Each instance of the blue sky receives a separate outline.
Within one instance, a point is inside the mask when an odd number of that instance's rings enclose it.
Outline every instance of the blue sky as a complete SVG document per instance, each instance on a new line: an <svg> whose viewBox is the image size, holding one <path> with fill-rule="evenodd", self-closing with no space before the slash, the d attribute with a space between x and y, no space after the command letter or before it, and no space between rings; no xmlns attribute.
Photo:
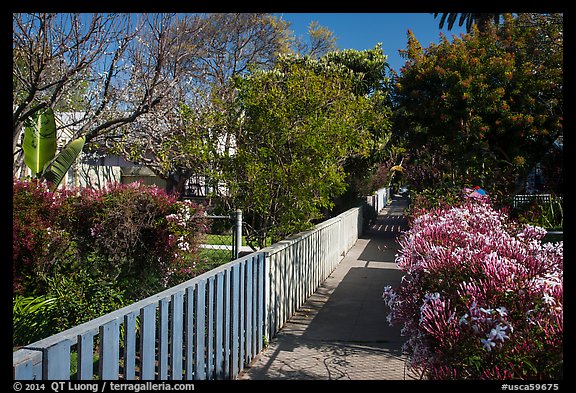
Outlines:
<svg viewBox="0 0 576 393"><path fill-rule="evenodd" d="M458 27L457 22L449 32L446 27L439 29L439 17L435 19L432 13L276 13L275 15L281 17L285 20L291 22L291 28L297 36L306 36L308 24L312 21L316 21L320 24L328 28L336 34L338 49L352 49L363 50L373 48L378 42L382 43L383 51L388 57L388 61L391 67L398 72L404 63L404 59L399 55L398 50L407 48L407 30L411 29L424 48L428 47L431 42L436 43L440 41L441 32L449 38L465 33L465 27Z"/></svg>

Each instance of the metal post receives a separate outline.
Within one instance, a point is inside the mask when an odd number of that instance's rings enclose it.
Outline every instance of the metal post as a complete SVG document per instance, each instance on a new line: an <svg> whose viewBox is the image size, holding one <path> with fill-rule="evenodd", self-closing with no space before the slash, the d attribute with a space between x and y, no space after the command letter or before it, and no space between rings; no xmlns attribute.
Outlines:
<svg viewBox="0 0 576 393"><path fill-rule="evenodd" d="M240 251L242 244L242 211L239 209L235 211L235 226L234 233L235 237L233 254L235 259L239 258Z"/></svg>

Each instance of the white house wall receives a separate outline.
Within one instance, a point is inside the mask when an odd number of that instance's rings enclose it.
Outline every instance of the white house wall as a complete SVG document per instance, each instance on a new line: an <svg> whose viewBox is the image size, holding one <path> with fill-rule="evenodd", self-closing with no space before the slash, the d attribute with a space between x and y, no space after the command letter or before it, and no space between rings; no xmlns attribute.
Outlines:
<svg viewBox="0 0 576 393"><path fill-rule="evenodd" d="M93 189L101 189L109 184L121 183L122 177L121 168L118 166L108 166L92 165L80 162L75 164L76 168L70 168L74 172L73 176L74 186L79 187L85 187Z"/></svg>

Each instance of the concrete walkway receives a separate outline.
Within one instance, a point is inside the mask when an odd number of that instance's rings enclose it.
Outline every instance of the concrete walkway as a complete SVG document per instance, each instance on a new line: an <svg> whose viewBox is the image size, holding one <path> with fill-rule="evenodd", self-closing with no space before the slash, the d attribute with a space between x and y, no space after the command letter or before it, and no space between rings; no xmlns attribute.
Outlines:
<svg viewBox="0 0 576 393"><path fill-rule="evenodd" d="M263 352L239 375L238 379L257 380L398 380L418 378L406 371L401 348L406 338L400 336L400 327L390 327L386 320L387 308L382 298L383 288L387 285L397 286L402 276L395 263L397 249L396 238L407 225L402 213L408 202L404 199L396 197L391 204L380 212L375 223L357 242L329 277L296 313L291 318Z"/></svg>

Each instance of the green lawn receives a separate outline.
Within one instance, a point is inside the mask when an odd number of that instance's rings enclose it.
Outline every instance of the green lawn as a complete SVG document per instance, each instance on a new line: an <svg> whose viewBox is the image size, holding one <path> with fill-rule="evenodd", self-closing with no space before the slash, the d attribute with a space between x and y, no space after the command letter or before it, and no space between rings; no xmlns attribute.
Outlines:
<svg viewBox="0 0 576 393"><path fill-rule="evenodd" d="M223 245L231 245L232 243L232 235L230 234L223 235L215 234L206 234L202 242L203 244L216 245L222 244ZM245 246L247 245L245 237L243 235L242 240L242 245Z"/></svg>

